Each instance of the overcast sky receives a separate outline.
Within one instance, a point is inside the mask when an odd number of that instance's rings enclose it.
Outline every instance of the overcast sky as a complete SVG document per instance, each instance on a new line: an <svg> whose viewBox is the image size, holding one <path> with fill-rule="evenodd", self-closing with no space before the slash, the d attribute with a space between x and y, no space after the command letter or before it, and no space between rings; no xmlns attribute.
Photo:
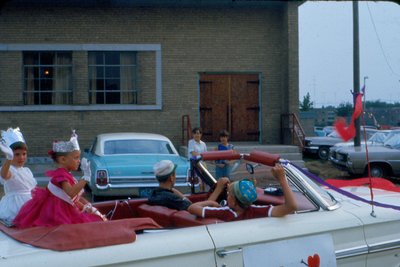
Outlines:
<svg viewBox="0 0 400 267"><path fill-rule="evenodd" d="M352 102L351 90L353 90L353 35L352 2L325 2L308 2L301 5L299 9L299 21L300 95L300 102L308 91L315 107L332 105L336 106L341 103ZM360 64L360 88L364 83L364 77L367 76L366 83L366 101L380 100L389 103L400 102L400 5L391 2L381 1L376 2L368 1L359 1Z"/></svg>

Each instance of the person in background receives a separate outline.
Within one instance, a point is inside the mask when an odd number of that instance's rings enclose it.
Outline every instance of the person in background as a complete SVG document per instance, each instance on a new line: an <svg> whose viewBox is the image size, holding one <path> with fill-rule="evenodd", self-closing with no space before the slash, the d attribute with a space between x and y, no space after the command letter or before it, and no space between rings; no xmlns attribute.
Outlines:
<svg viewBox="0 0 400 267"><path fill-rule="evenodd" d="M46 173L51 179L46 189L38 188L32 192L32 199L25 203L14 220L14 225L19 228L25 228L37 226L57 226L63 224L71 224L82 223L106 220L105 216L103 215L85 199L82 196L84 187L90 179L91 174L90 163L84 158L80 161L80 149L75 131L73 131L70 141L66 141L53 142L53 149L48 153L56 164L58 168L47 172ZM82 178L78 181L72 176L71 171L77 171L81 162L83 174Z"/></svg>
<svg viewBox="0 0 400 267"><path fill-rule="evenodd" d="M159 187L153 190L151 195L148 200L150 205L159 205L178 210L185 210L192 204L190 200L185 197L180 191L174 188L176 180L176 172L175 172L177 165L169 160L162 160L156 163L153 168L155 176L159 183Z"/></svg>
<svg viewBox="0 0 400 267"><path fill-rule="evenodd" d="M218 218L227 221L264 217L281 217L294 212L297 208L297 204L293 193L286 178L284 169L279 163L272 168L272 173L278 180L282 188L284 195L285 203L280 205L274 206L270 205L262 206L253 205L253 203L257 198L257 194L256 189L252 181L248 180L244 180L236 181L228 185L228 191L227 202L228 206L222 208L216 201L206 201L193 203L188 209L190 213L203 218Z"/></svg>
<svg viewBox="0 0 400 267"><path fill-rule="evenodd" d="M201 139L202 135L202 131L200 128L196 127L197 128L193 128L192 133L193 137L188 143L188 158L190 159L191 157L200 155L203 152L207 151L207 147L205 143Z"/></svg>
<svg viewBox="0 0 400 267"><path fill-rule="evenodd" d="M6 158L1 168L0 173L1 175L0 182L4 187L5 194L0 201L0 219L7 225L12 225L12 222L22 206L32 198L31 191L36 187L37 183L30 169L24 166L27 160L27 154L28 148L19 127L14 129L10 128L6 131L1 131L0 149L4 154Z"/></svg>
<svg viewBox="0 0 400 267"><path fill-rule="evenodd" d="M154 172L156 177L159 182L159 187L153 190L152 195L149 197L148 202L151 205L158 205L167 207L172 209L181 210L187 210L193 203L188 199L178 190L174 188L176 180L176 175L175 171L177 166L176 164L169 160L162 160L154 165ZM230 181L226 178L224 178L219 180L215 189L208 198L208 200L215 202L224 189L225 185Z"/></svg>
<svg viewBox="0 0 400 267"><path fill-rule="evenodd" d="M230 178L231 164L232 166L231 161L225 160L218 160L214 163L216 163L216 178L217 180L221 178L222 177L226 177ZM221 130L219 134L219 140L220 142L217 147L216 150L220 151L233 150L234 150L234 146L228 142L229 138L229 132L226 130Z"/></svg>
<svg viewBox="0 0 400 267"><path fill-rule="evenodd" d="M193 128L192 133L193 137L188 143L188 159L190 160L191 157L195 156L199 156L202 152L206 152L207 151L207 147L205 143L201 139L202 135L202 131L201 128L195 127L197 128ZM200 190L204 192L206 188L205 184L201 181L200 186Z"/></svg>

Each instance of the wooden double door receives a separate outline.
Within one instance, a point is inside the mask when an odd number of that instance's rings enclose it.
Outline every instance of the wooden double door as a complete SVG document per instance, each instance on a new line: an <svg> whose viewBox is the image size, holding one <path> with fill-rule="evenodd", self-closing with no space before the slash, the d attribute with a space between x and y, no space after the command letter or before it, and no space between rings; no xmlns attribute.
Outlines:
<svg viewBox="0 0 400 267"><path fill-rule="evenodd" d="M260 109L259 104L259 74L202 74L200 77L200 125L203 131L203 141L219 142L218 138L220 130L225 129L229 131L231 141L258 141L260 133L259 128Z"/></svg>

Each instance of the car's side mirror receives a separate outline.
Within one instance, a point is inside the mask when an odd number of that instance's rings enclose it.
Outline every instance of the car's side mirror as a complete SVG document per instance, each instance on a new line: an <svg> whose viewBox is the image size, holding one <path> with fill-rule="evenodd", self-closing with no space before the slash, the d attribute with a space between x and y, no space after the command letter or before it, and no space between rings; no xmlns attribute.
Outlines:
<svg viewBox="0 0 400 267"><path fill-rule="evenodd" d="M249 174L254 174L254 166L252 164L248 163L246 163L246 169Z"/></svg>

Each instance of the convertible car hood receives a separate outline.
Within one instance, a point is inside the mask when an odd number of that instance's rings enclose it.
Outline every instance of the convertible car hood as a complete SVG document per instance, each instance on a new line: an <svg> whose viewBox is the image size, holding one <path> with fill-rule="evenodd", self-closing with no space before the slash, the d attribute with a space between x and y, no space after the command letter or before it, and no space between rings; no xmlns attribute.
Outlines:
<svg viewBox="0 0 400 267"><path fill-rule="evenodd" d="M397 192L393 192L375 188L371 189L373 190L374 201L387 204L400 206L400 202L399 193ZM365 186L359 186L357 187L350 187L342 188L345 190L351 193L364 199L369 200L371 197L371 195L369 187ZM360 201L354 200L358 203L360 203Z"/></svg>
<svg viewBox="0 0 400 267"><path fill-rule="evenodd" d="M392 207L381 207L379 206L391 205L400 207L400 197L399 199L400 188L391 182L381 178L375 178L371 180L368 178L357 178L359 179L347 180L328 179L326 182L347 192L346 194L352 195L355 197L348 197L330 188L326 188L342 205L342 209L348 210L359 209L360 207L364 207L371 210L371 191L368 185L372 182L372 189L374 205L384 210L392 210ZM357 197L366 200L361 202Z"/></svg>

